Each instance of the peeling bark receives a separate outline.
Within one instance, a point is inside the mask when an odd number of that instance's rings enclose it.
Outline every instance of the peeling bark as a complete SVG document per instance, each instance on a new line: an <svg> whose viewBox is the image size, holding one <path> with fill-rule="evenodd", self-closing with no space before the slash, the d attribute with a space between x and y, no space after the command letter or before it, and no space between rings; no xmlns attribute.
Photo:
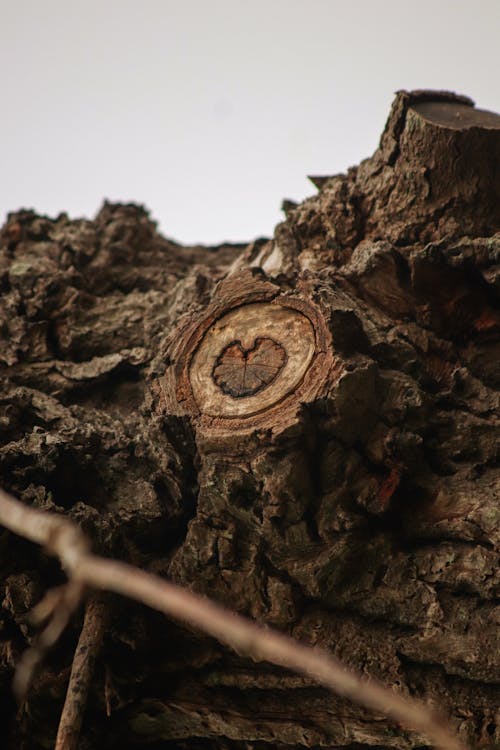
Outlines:
<svg viewBox="0 0 500 750"><path fill-rule="evenodd" d="M500 179L500 116L474 109L470 100L443 92L400 92L375 155L344 175L313 179L320 192L297 207L290 204L272 239L241 246L183 248L159 236L147 213L139 206L106 204L94 221L44 218L26 210L10 215L0 237L0 474L3 486L31 504L70 515L94 538L96 550L150 569L309 642L324 645L347 663L401 691L443 706L461 738L472 746L493 747L500 741L498 722L498 486ZM214 643L132 603L115 600L84 723L83 748L296 748L412 748L424 741L294 675L238 658ZM0 627L1 732L8 748L53 746L80 624L76 622L39 672L22 712L17 715L10 689L14 664L31 639L25 613L62 577L52 560L7 532L0 534L0 571L3 587Z"/></svg>

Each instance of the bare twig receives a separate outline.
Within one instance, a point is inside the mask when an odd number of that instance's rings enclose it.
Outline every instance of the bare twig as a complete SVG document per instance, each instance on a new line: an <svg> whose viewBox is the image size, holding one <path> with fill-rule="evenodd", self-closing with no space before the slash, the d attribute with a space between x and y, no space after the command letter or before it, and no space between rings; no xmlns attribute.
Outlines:
<svg viewBox="0 0 500 750"><path fill-rule="evenodd" d="M55 747L55 750L76 750L77 748L90 685L93 674L95 662L100 649L104 633L105 617L105 607L100 595L93 595L87 603L84 622L74 657L64 706L59 725Z"/></svg>
<svg viewBox="0 0 500 750"><path fill-rule="evenodd" d="M78 528L65 518L30 508L0 490L0 523L20 535L46 546L51 553L58 556L69 578L91 587L115 592L132 598L200 629L237 651L256 660L266 660L308 676L346 698L379 712L406 727L426 735L439 750L463 750L464 746L440 719L421 703L398 694L374 680L363 679L324 650L303 645L292 638L261 626L179 586L161 579L122 562L109 560L92 555L87 541Z"/></svg>
<svg viewBox="0 0 500 750"><path fill-rule="evenodd" d="M84 590L82 583L77 580L71 580L66 584L49 591L41 602L33 608L29 620L35 625L47 620L46 626L34 641L33 645L24 652L16 670L13 687L16 696L21 703L27 692L36 668L43 659L48 650L56 643L68 624L69 620L81 602Z"/></svg>

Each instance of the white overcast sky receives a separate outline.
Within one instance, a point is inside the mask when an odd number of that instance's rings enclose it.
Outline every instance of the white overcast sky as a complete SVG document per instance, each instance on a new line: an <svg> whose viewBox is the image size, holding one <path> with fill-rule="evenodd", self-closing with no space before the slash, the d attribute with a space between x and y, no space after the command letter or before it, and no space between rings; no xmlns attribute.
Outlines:
<svg viewBox="0 0 500 750"><path fill-rule="evenodd" d="M470 95L479 107L500 111L500 0L73 0L0 0L0 60L2 73L0 216L2 224L7 212L24 206L54 216L65 210L72 216L93 217L104 199L145 203L164 234L184 243L198 242L245 241L270 233L281 218L281 199L300 200L315 191L305 175L338 173L373 153L397 88L446 88Z"/></svg>

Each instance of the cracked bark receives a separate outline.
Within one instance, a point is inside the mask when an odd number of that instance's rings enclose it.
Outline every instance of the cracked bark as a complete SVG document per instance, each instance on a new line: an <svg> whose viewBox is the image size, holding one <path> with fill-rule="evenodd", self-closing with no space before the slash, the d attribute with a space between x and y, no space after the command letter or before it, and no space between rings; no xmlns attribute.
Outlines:
<svg viewBox="0 0 500 750"><path fill-rule="evenodd" d="M375 155L344 175L313 179L320 192L298 206L287 205L287 218L272 238L241 246L183 248L159 235L144 209L133 205L105 205L94 221L44 218L26 210L10 215L0 238L0 476L4 486L31 504L71 515L94 538L96 550L158 572L309 642L324 645L346 662L400 690L443 705L462 739L473 746L492 747L499 741L496 684L498 680L498 452L500 188L500 117L474 109L468 99L441 92L399 93ZM132 603L114 600L84 724L83 749L146 746L154 748L411 748L423 741L295 676L238 658L214 643ZM13 665L32 637L24 616L48 587L62 580L56 565L35 548L5 532L0 535L0 572L3 588L0 628L1 730L6 747L42 748L54 742L80 623L76 622L39 672L22 713L17 716L10 690Z"/></svg>

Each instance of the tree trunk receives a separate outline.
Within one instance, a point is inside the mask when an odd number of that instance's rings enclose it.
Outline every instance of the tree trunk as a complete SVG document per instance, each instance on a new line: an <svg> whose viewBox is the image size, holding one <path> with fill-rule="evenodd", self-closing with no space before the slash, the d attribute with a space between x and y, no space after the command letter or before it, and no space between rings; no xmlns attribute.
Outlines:
<svg viewBox="0 0 500 750"><path fill-rule="evenodd" d="M321 644L347 663L402 692L441 706L462 739L475 747L494 747L500 740L495 689L498 678L498 460L500 245L500 116L474 109L470 100L444 92L400 92L375 155L344 175L312 179L320 192L297 207L287 202L287 216L272 238L241 246L183 248L158 235L144 208L105 204L95 220L49 219L24 210L8 216L0 245L0 472L2 485L28 503L71 516L92 536L96 550L154 571L312 644ZM290 673L239 658L213 641L134 604L110 597L108 625L85 718L81 748L212 748L232 750L275 748L414 748L426 741ZM22 710L17 711L10 691L14 664L32 638L25 614L62 576L53 560L28 543L4 531L0 536L0 574L4 588L0 620L1 734L5 748L47 748L53 745L81 620L76 620L39 670Z"/></svg>

